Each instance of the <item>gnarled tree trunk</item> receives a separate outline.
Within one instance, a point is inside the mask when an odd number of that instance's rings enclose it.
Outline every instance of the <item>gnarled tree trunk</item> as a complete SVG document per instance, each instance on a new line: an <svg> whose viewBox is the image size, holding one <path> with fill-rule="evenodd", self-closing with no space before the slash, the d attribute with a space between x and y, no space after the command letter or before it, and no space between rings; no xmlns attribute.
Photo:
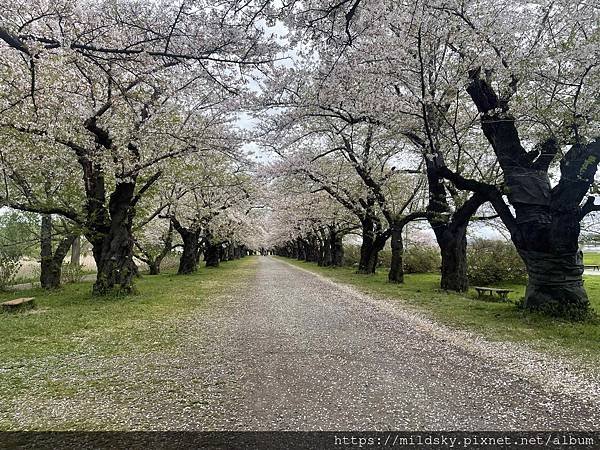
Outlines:
<svg viewBox="0 0 600 450"><path fill-rule="evenodd" d="M218 267L220 262L221 245L212 243L208 239L205 254L205 267Z"/></svg>
<svg viewBox="0 0 600 450"><path fill-rule="evenodd" d="M132 234L133 202L135 186L135 182L117 183L114 192L110 195L109 206L110 221L107 228L101 237L94 236L89 239L93 245L97 268L97 279L92 292L97 295L103 295L112 291L116 288L121 292L130 292L133 288L133 279L137 272L137 267L133 260L133 238ZM102 228L100 224L97 228Z"/></svg>
<svg viewBox="0 0 600 450"><path fill-rule="evenodd" d="M379 252L384 248L386 242L389 237L389 230L385 231L382 231L376 222L370 218L366 218L361 221L362 229L362 242L360 250L360 258L357 273L364 274L374 274L377 268Z"/></svg>
<svg viewBox="0 0 600 450"><path fill-rule="evenodd" d="M435 228L436 239L440 248L442 261L441 270L441 289L459 292L466 292L469 286L467 268L467 243L466 234L467 228L465 223L457 227L453 224Z"/></svg>
<svg viewBox="0 0 600 450"><path fill-rule="evenodd" d="M445 290L460 292L466 292L468 288L467 244L466 233L469 222L478 209L486 200L484 196L478 193L474 194L460 206L453 211L448 202L448 192L436 167L443 159L439 155L437 161L425 157L428 181L429 199L427 209L428 213L428 220L434 232L441 254L441 278L440 287Z"/></svg>
<svg viewBox="0 0 600 450"><path fill-rule="evenodd" d="M341 232L335 231L330 231L331 247L331 252L332 254L331 259L331 263L333 267L341 267L343 264L344 255L343 240L343 236Z"/></svg>
<svg viewBox="0 0 600 450"><path fill-rule="evenodd" d="M54 289L60 287L61 281L62 265L71 245L75 239L75 235L71 235L67 236L60 241L55 251L53 251L52 244L52 219L51 215L46 214L42 215L40 239L41 253L41 262L40 283L42 288L47 289Z"/></svg>
<svg viewBox="0 0 600 450"><path fill-rule="evenodd" d="M191 230L178 231L182 239L183 249L180 259L178 270L178 274L183 275L190 274L196 272L198 268L198 257L200 249L200 232Z"/></svg>
<svg viewBox="0 0 600 450"><path fill-rule="evenodd" d="M391 252L392 254L390 268L388 275L388 281L392 283L403 283L404 279L403 256L404 250L402 234L403 228L394 224L391 228Z"/></svg>
<svg viewBox="0 0 600 450"><path fill-rule="evenodd" d="M513 241L527 268L528 280L524 305L527 309L574 319L586 317L590 306L588 297L583 285L582 277L584 270L582 254L578 245L580 229L580 210L563 209L572 193L558 190L553 192L552 198L548 194L549 204L543 205L523 202L526 193L512 184L513 188L509 196L516 210L517 225L513 232ZM546 187L546 193L550 194L550 185L545 178L541 184ZM529 177L527 184L540 177Z"/></svg>
<svg viewBox="0 0 600 450"><path fill-rule="evenodd" d="M530 310L573 319L586 318L589 312L589 302L582 280L583 266L578 244L581 220L588 212L598 209L592 196L582 207L582 202L594 179L600 159L600 138L587 143L576 142L561 158L560 170L561 174L558 184L552 188L548 174L550 166L561 149L559 144L554 137L549 137L538 145L536 149L528 152L521 143L513 116L509 112L509 98L499 97L487 78L481 75L481 69L475 69L469 72L470 81L467 91L481 114L481 126L484 134L493 148L504 175L506 194L515 212L514 216L495 186L463 178L442 166L445 177L453 181L459 188L471 190L487 196L509 230L514 244L526 265L529 277L524 306Z"/></svg>

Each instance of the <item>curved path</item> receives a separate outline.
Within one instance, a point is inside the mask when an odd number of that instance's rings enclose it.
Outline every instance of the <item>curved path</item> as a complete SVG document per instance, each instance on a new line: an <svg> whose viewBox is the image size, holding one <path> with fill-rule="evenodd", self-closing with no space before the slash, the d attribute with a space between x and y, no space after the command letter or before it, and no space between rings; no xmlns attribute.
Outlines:
<svg viewBox="0 0 600 450"><path fill-rule="evenodd" d="M70 361L65 376L72 376L75 363L83 380L97 377L110 380L110 386L69 401L41 404L39 399L32 398L30 407L40 414L66 424L83 415L101 428L124 429L226 429L230 430L433 429L499 430L520 429L595 429L600 422L599 383L546 356L509 345L491 343L437 325L387 301L372 298L274 258L260 256L255 277L249 282L232 281L232 290L187 320L178 323L183 341L175 353L155 353L134 358L110 358L100 361ZM18 407L28 409L26 398ZM35 426L35 418L22 420Z"/></svg>

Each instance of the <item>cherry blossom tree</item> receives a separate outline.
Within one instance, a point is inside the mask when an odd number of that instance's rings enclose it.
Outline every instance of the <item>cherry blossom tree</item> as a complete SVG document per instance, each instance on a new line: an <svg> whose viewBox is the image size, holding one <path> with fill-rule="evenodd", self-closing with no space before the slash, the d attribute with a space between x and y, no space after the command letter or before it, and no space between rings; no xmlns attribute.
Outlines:
<svg viewBox="0 0 600 450"><path fill-rule="evenodd" d="M469 173L475 170L487 180L497 177L494 161L482 157L481 144L470 131L477 114L464 114L460 107L465 100L456 86L461 80L461 66L450 65L452 53L448 45L451 30L446 30L440 19L432 18L426 23L418 8L399 14L384 14L370 3L339 2L317 13L319 9L310 5L293 16L292 24L303 33L307 25L313 51L318 53L320 61L326 62L322 84L327 85L329 92L335 92L336 101L329 102L337 108L359 107L362 116L389 129L394 138L413 150L405 152L405 159L421 162L428 181L429 201L424 215L434 230L442 256L441 288L465 292L468 286L466 258L466 229L476 211L486 200L479 195L464 195L438 174L430 158L434 154L442 154L454 165ZM347 14L360 21L361 34L353 37L347 34L355 29L347 21ZM365 10L354 8L352 13L338 14L344 8L353 8L354 4L364 6ZM315 24L328 22L329 26L315 28ZM400 245L395 242L396 254L401 256ZM401 218L393 219L389 223L402 223ZM397 235L401 235L398 226L394 226ZM390 279L402 279L400 274ZM483 163L489 163L489 167L482 168Z"/></svg>
<svg viewBox="0 0 600 450"><path fill-rule="evenodd" d="M482 201L490 201L507 228L528 269L529 279L525 302L526 308L576 318L585 317L589 306L581 277L583 269L578 243L581 218L598 208L587 194L592 186L598 161L598 22L598 8L586 1L445 1L429 0L407 4L378 1L318 2L308 0L292 2L289 6L294 13L286 16L297 40L309 36L320 50L333 46L340 57L358 47L376 63L387 62L398 73L406 66L421 79L421 83L402 84L398 90L402 98L421 97L421 139L406 135L415 145L428 147L428 176L433 210L445 215L441 187L450 188L441 179L450 180L454 188L474 193L465 203L472 209ZM437 141L450 111L455 111L461 122L468 123L468 117L478 114L480 134L487 142L480 166L483 173L465 171L461 164L453 165ZM497 164L499 178L483 176L488 168ZM402 120L411 121L414 109L399 114ZM432 223L437 236L446 228ZM461 150L455 140L453 152ZM450 100L454 94L457 99L454 106ZM379 63L378 73L386 74Z"/></svg>
<svg viewBox="0 0 600 450"><path fill-rule="evenodd" d="M202 1L160 2L92 2L68 0L57 2L37 0L16 9L4 6L0 38L4 44L0 49L1 77L6 88L1 97L0 123L5 154L3 165L14 185L18 177L26 179L30 176L15 170L15 161L31 159L33 147L41 154L68 161L69 178L79 171L85 196L75 203L56 199L64 196L57 194L52 202L40 202L16 186L2 202L15 208L61 215L81 225L92 246L98 269L94 293L103 294L115 288L130 291L134 274L132 226L137 203L160 177L168 160L211 149L229 147L222 137L237 95L245 86L253 69L260 65L267 66L277 46L273 41L264 39L264 28L254 24L269 8L265 2L233 2L227 7Z"/></svg>
<svg viewBox="0 0 600 450"><path fill-rule="evenodd" d="M360 228L355 216L342 205L323 190L311 191L300 177L291 176L278 177L271 181L270 186L271 194L265 199L271 213L264 219L269 224L264 227L271 232L267 234L268 246L273 247L276 254L301 260L317 262L321 266L329 266L338 267L342 265L344 255L343 240L346 235Z"/></svg>
<svg viewBox="0 0 600 450"><path fill-rule="evenodd" d="M256 207L256 190L248 162L239 155L233 160L229 155L214 152L186 163L186 169L177 168L170 176L171 184L163 188L162 192L169 192L168 197L159 203L168 205L168 209L157 216L169 220L173 229L180 235L183 250L181 255L178 274L187 274L195 272L203 253L208 267L216 267L223 258L225 249L228 256L241 256L242 239L239 238L247 224L246 216Z"/></svg>
<svg viewBox="0 0 600 450"><path fill-rule="evenodd" d="M439 171L461 189L470 190L489 199L502 219L527 267L529 278L525 301L526 308L574 318L585 317L590 306L582 281L583 266L578 244L581 220L596 207L592 196L586 198L595 177L600 154L600 139L598 94L600 43L598 35L599 10L587 2L552 2L537 4L522 2L507 8L504 2L462 5L448 4L437 6L435 10L445 13L450 23L460 28L463 38L455 42L455 53L469 63L466 89L480 116L481 129L502 169L503 184L498 186L465 177L436 160ZM500 14L505 20L499 22L492 19Z"/></svg>
<svg viewBox="0 0 600 450"><path fill-rule="evenodd" d="M408 151L402 134L410 134L399 126L382 106L386 94L373 73L366 73L364 69L354 69L354 64L360 59L353 59L346 64L341 64L341 57L332 62L325 60L330 55L320 52L325 57L317 68L309 61L303 72L297 67L270 83L268 93L268 106L276 106L284 110L264 119L263 135L271 135L272 146L279 155L290 161L289 152L295 152L297 166L313 181L323 183L323 177L318 177L314 170L317 164L323 165L337 158L345 162L346 170L354 171L353 183L359 182L365 194L364 205L345 196L345 206L355 211L363 224L363 237L359 273L373 273L377 264L377 255L391 236L392 242L392 260L389 282L403 282L403 253L402 230L409 222L429 216L423 203L424 174L423 163ZM308 139L310 144L300 146L301 141Z"/></svg>

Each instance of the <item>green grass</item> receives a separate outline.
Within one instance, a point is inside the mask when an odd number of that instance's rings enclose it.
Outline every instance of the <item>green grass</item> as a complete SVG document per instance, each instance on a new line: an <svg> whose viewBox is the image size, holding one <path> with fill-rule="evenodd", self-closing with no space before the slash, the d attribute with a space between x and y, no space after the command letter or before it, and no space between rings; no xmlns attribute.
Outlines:
<svg viewBox="0 0 600 450"><path fill-rule="evenodd" d="M440 322L456 328L474 331L491 340L525 342L538 349L567 355L600 365L600 323L598 319L583 323L572 323L524 312L516 308L514 303L493 302L477 300L477 294L472 290L464 295L446 292L439 289L440 276L436 274L408 274L403 285L387 283L387 270L381 267L376 275L358 275L353 268L322 268L313 263L309 263L288 259L283 259L292 264L326 276L337 281L357 287L360 291L399 300L403 305L423 312ZM591 302L596 311L600 312L600 277L586 276L585 283ZM524 296L525 286L504 283L500 286L515 290L509 297L513 302Z"/></svg>
<svg viewBox="0 0 600 450"><path fill-rule="evenodd" d="M114 355L135 351L140 352L176 345L176 324L170 319L189 314L226 289L233 273L238 277L251 276L257 263L254 257L236 261L226 262L216 269L201 269L196 275L180 276L170 273L154 276L144 276L136 281L136 288L138 292L134 295L99 298L91 296L91 281L67 285L54 292L48 292L38 288L0 294L0 302L21 297L36 297L36 309L15 313L0 313L0 360L2 366L10 366L13 362L35 357L81 354Z"/></svg>
<svg viewBox="0 0 600 450"><path fill-rule="evenodd" d="M584 264L593 265L600 265L600 252L585 252L584 255Z"/></svg>
<svg viewBox="0 0 600 450"><path fill-rule="evenodd" d="M210 309L213 300L237 283L244 283L255 274L258 258L248 258L224 263L218 268L201 268L196 274L184 276L167 273L157 276L146 275L136 281L137 294L99 298L91 296L91 282L85 282L67 285L54 292L35 289L0 294L0 302L15 298L35 296L36 309L0 314L0 430L20 430L24 427L35 430L110 430L113 425L109 419L80 414L75 418L56 418L46 412L53 404L64 405L82 398L105 399L116 407L128 407L132 400L122 392L153 394L153 383L165 383L164 379L140 374L140 378L119 380L116 393L113 376L87 368L83 362L101 361L104 357L151 358L158 354L175 352L187 335L185 320ZM24 417L11 416L7 411L19 410L21 402L27 405L34 404L40 408L39 414L29 409L24 410Z"/></svg>

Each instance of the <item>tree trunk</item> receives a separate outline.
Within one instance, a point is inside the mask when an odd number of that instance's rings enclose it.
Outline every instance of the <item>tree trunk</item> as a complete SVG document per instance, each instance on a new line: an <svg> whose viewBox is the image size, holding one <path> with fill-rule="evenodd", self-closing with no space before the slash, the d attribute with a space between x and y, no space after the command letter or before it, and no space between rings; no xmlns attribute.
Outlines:
<svg viewBox="0 0 600 450"><path fill-rule="evenodd" d="M41 262L40 283L43 289L54 289L60 287L61 282L62 266L64 260L75 238L74 235L67 236L60 241L55 251L53 251L52 244L52 219L51 215L44 214L42 217L40 238L41 254Z"/></svg>
<svg viewBox="0 0 600 450"><path fill-rule="evenodd" d="M309 262L311 259L311 253L310 244L304 238L302 241L302 252L303 260Z"/></svg>
<svg viewBox="0 0 600 450"><path fill-rule="evenodd" d="M485 201L485 197L480 194L476 193L466 200L460 207L456 207L453 211L448 202L448 193L443 180L439 175L434 162L425 157L427 170L429 195L429 201L427 209L430 214L428 220L434 232L441 254L441 280L440 285L441 289L462 292L466 292L468 288L467 259L467 246L466 233L469 222L478 209Z"/></svg>
<svg viewBox="0 0 600 450"><path fill-rule="evenodd" d="M320 259L320 250L318 241L315 236L311 234L307 237L308 245L308 261L313 262L319 263Z"/></svg>
<svg viewBox="0 0 600 450"><path fill-rule="evenodd" d="M367 262L367 269L365 273L366 274L375 274L379 260L379 251L373 244L372 251Z"/></svg>
<svg viewBox="0 0 600 450"><path fill-rule="evenodd" d="M467 241L466 237L467 223L460 226L438 226L434 230L441 253L441 289L459 292L466 292L468 288L467 261Z"/></svg>
<svg viewBox="0 0 600 450"><path fill-rule="evenodd" d="M331 235L332 262L332 266L337 267L341 267L343 264L344 255L343 240L343 236L339 233L336 232Z"/></svg>
<svg viewBox="0 0 600 450"><path fill-rule="evenodd" d="M60 287L61 275L61 266L56 265L52 248L52 219L49 214L42 215L40 239L41 251L41 263L40 282L43 289L54 289Z"/></svg>
<svg viewBox="0 0 600 450"><path fill-rule="evenodd" d="M373 221L368 219L362 223L363 231L363 240L360 251L360 261L357 273L364 274L374 274L377 268L379 252L383 249L388 238L388 232L375 231L375 225Z"/></svg>
<svg viewBox="0 0 600 450"><path fill-rule="evenodd" d="M403 228L394 224L391 229L391 249L392 255L390 269L388 275L388 281L392 283L404 283L403 255L404 251L402 234Z"/></svg>
<svg viewBox="0 0 600 450"><path fill-rule="evenodd" d="M96 295L105 295L117 287L119 292L130 293L133 289L133 279L137 272L137 268L133 260L133 242L132 231L133 209L132 205L135 187L135 182L119 183L110 197L109 203L110 223L107 231L101 239L89 239L95 243L94 253L97 264L97 279L92 291Z"/></svg>
<svg viewBox="0 0 600 450"><path fill-rule="evenodd" d="M521 238L515 242L518 251L525 263L528 274L528 281L524 305L529 310L542 312L551 315L577 320L585 318L591 306L586 292L583 286L582 276L584 271L582 252L578 249L579 221L569 211L562 214L553 215L552 222L544 225L535 222L520 224Z"/></svg>
<svg viewBox="0 0 600 450"><path fill-rule="evenodd" d="M302 239L298 238L296 242L297 242L298 250L298 255L297 259L299 260L306 261L307 259L306 248L305 243Z"/></svg>
<svg viewBox="0 0 600 450"><path fill-rule="evenodd" d="M328 267L332 265L332 234L325 231L322 231L322 244L323 248L322 261L322 266Z"/></svg>
<svg viewBox="0 0 600 450"><path fill-rule="evenodd" d="M152 261L147 262L149 270L149 275L159 275L160 273L160 262L158 262L158 264L156 260Z"/></svg>
<svg viewBox="0 0 600 450"><path fill-rule="evenodd" d="M362 221L362 243L360 249L360 258L357 273L366 274L374 273L374 269L371 269L374 250L374 242L375 238L373 229L374 223L368 218Z"/></svg>
<svg viewBox="0 0 600 450"><path fill-rule="evenodd" d="M510 210L493 186L471 185L476 191L485 192L510 232L513 241L526 265L529 277L524 304L525 309L576 320L589 316L590 305L582 280L583 269L582 256L578 249L580 222L590 210L585 205L594 205L594 198L590 196L582 208L581 203L587 194L596 174L600 155L600 139L572 145L566 153L560 156L560 181L552 187L549 175L550 166L561 151L560 143L553 137L540 141L534 151L528 151L522 143L516 125L516 120L510 111L508 102L497 94L487 78L481 74L480 68L469 71L470 80L467 91L480 113L482 131L491 145L503 172L506 196L515 213ZM446 176L454 177L446 171Z"/></svg>
<svg viewBox="0 0 600 450"><path fill-rule="evenodd" d="M318 266L326 266L326 254L327 238L319 234L315 239L316 254L317 258L317 262Z"/></svg>
<svg viewBox="0 0 600 450"><path fill-rule="evenodd" d="M76 236L73 242L71 249L71 262L70 260L71 265L76 266L80 266L81 256L81 238L80 236Z"/></svg>
<svg viewBox="0 0 600 450"><path fill-rule="evenodd" d="M190 274L196 272L198 267L199 239L199 233L190 231L185 231L179 235L181 235L183 243L183 251L180 257L178 272L181 275Z"/></svg>
<svg viewBox="0 0 600 450"><path fill-rule="evenodd" d="M206 248L205 257L206 264L205 262L206 267L219 267L219 256L221 249L221 245L217 244L208 244Z"/></svg>

